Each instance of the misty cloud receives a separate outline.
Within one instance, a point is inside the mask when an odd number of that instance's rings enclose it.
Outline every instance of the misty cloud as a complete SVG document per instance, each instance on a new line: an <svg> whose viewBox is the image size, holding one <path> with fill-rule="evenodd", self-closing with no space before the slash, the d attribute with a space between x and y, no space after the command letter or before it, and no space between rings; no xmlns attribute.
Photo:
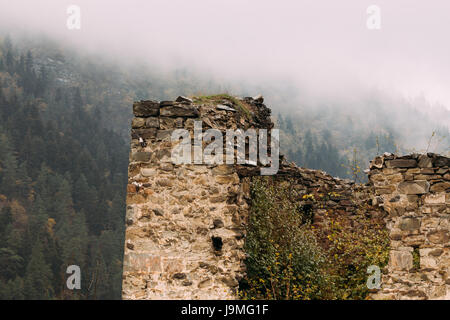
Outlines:
<svg viewBox="0 0 450 320"><path fill-rule="evenodd" d="M189 66L230 79L241 79L257 81L275 76L285 77L316 94L350 92L362 85L398 90L408 98L423 94L428 99L450 105L450 68L449 63L450 45L446 39L446 31L450 29L450 4L446 1L434 1L432 5L420 0L376 1L381 10L381 30L368 30L366 9L373 2L356 0L343 2L325 1L246 1L239 0L217 1L179 1L103 1L14 1L0 0L0 19L2 25L14 29L22 29L43 32L88 49L112 55L118 55L128 61L138 59L165 66ZM81 30L69 31L66 26L67 15L66 10L71 3L81 7Z"/></svg>

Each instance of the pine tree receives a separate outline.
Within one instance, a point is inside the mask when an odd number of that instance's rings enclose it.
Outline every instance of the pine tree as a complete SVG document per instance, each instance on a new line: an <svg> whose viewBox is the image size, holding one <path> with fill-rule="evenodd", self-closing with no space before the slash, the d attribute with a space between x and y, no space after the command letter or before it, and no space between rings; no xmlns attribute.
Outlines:
<svg viewBox="0 0 450 320"><path fill-rule="evenodd" d="M24 284L25 294L26 299L40 300L49 299L53 298L52 275L51 270L47 262L45 261L43 253L43 248L41 242L37 241L33 248L30 261L26 269L26 276Z"/></svg>
<svg viewBox="0 0 450 320"><path fill-rule="evenodd" d="M72 265L77 265L83 268L87 265L87 263L88 230L85 217L83 212L77 212L65 218L61 222L61 228L57 232L57 237L62 249L62 255L63 265L67 266Z"/></svg>
<svg viewBox="0 0 450 320"><path fill-rule="evenodd" d="M1 178L0 191L5 194L12 196L16 195L18 188L17 179L17 161L12 151L4 153L2 160L0 164L1 172Z"/></svg>
<svg viewBox="0 0 450 320"><path fill-rule="evenodd" d="M15 278L4 282L0 280L0 300L23 300L24 298L24 283L22 278L21 277L17 277Z"/></svg>
<svg viewBox="0 0 450 320"><path fill-rule="evenodd" d="M20 272L23 267L23 258L18 255L12 250L8 248L0 248L0 278L6 281L15 278Z"/></svg>

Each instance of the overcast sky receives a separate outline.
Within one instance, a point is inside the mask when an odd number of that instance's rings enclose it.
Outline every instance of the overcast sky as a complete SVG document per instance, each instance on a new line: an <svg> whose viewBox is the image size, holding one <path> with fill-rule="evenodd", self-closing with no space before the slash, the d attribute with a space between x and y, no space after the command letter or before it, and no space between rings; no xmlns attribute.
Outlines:
<svg viewBox="0 0 450 320"><path fill-rule="evenodd" d="M293 1L239 0L125 0L52 0L27 1L19 0L0 0L0 26L43 32L62 38L85 49L98 50L105 54L122 57L128 61L142 59L165 66L188 65L231 79L246 78L255 82L275 75L283 76L318 93L322 91L348 93L360 86L372 86L397 90L408 97L423 95L432 102L439 101L450 108L450 0L379 0L375 1L355 0L297 0ZM376 4L381 10L381 30L369 30L365 24L369 16L366 12L367 6ZM68 15L66 11L70 4L79 6L81 10L81 30L68 30L66 26Z"/></svg>

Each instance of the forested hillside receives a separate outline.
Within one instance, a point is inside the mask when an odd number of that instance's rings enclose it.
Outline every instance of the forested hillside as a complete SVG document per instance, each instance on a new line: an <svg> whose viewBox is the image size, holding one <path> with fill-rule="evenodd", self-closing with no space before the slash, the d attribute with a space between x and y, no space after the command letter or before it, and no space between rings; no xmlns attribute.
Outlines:
<svg viewBox="0 0 450 320"><path fill-rule="evenodd" d="M97 108L86 108L92 103L87 94L76 85L55 85L54 76L44 67L37 67L32 53L19 50L7 39L1 45L0 80L0 299L120 299L123 244L123 222L128 148L123 138L112 130L101 125L102 112ZM65 289L66 267L73 264L80 266L82 273L82 289L71 291Z"/></svg>

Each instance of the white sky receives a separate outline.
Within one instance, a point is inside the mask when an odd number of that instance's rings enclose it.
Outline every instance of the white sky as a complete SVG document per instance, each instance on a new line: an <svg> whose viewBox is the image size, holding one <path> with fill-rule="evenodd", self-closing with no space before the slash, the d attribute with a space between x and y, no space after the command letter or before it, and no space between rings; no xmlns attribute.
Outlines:
<svg viewBox="0 0 450 320"><path fill-rule="evenodd" d="M81 46L130 61L140 59L166 66L183 65L193 66L231 79L245 78L255 82L275 76L285 76L313 91L349 92L361 85L398 90L407 96L423 95L432 102L438 101L450 108L450 0L379 0L375 1L357 0L298 0L294 1L238 0L82 0L38 0L0 0L0 26L44 32ZM70 3L81 7L81 31L69 31L66 26L67 15L66 10ZM381 30L368 30L366 26L367 7L374 4L381 8Z"/></svg>

